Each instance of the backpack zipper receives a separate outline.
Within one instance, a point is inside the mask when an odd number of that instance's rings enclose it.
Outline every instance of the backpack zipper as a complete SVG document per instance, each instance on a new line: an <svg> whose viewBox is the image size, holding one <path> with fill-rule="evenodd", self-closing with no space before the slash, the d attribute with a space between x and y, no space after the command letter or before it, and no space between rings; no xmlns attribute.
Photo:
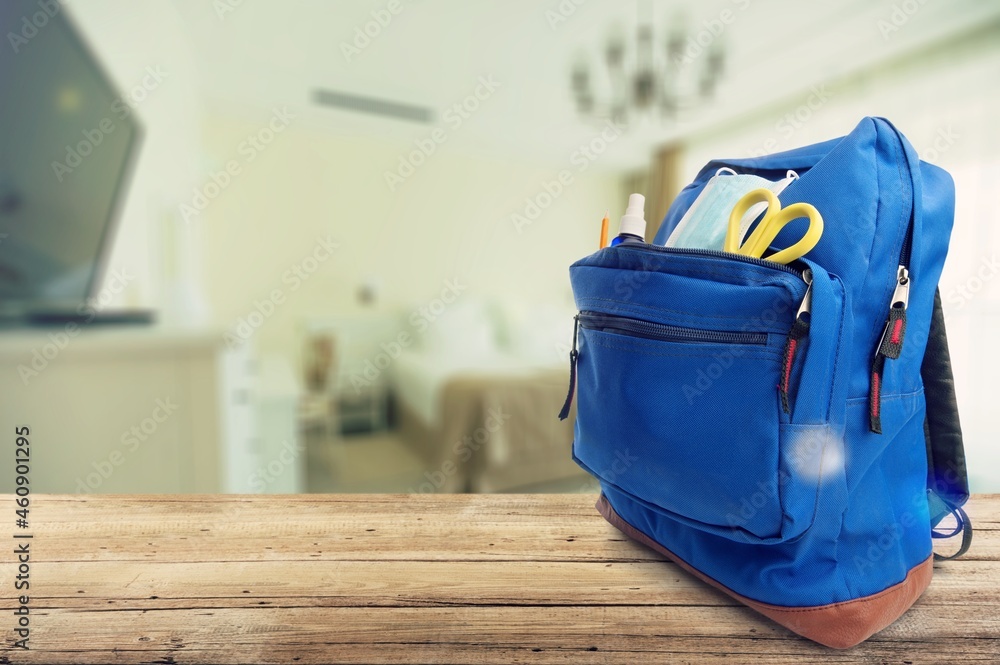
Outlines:
<svg viewBox="0 0 1000 665"><path fill-rule="evenodd" d="M767 334L754 332L719 331L687 328L649 322L634 318L583 311L576 317L583 328L619 333L652 340L688 343L707 343L762 345L767 343Z"/></svg>
<svg viewBox="0 0 1000 665"><path fill-rule="evenodd" d="M807 288L793 325L788 334L784 348L781 379L778 386L783 410L787 413L791 414L790 391L790 381L797 353L801 345L801 340L808 336L810 328L810 318L812 283L812 274L809 269L799 270L791 266L755 257L716 250L690 248L664 247L650 244L644 247L657 251L679 254L718 257L780 270L797 276L805 281ZM637 248L637 245L619 245L620 248Z"/></svg>
<svg viewBox="0 0 1000 665"><path fill-rule="evenodd" d="M578 353L577 344L580 318L579 314L574 317L574 329L572 343L572 348L570 354L570 378L568 392L564 404L559 413L558 417L561 422L568 417L574 395L576 382Z"/></svg>
<svg viewBox="0 0 1000 665"><path fill-rule="evenodd" d="M917 204L911 176L910 184L911 212L900 251L896 277L896 285L889 307L885 325L876 348L870 376L869 409L870 432L882 434L881 419L881 401L885 363L886 359L898 359L902 351L906 328L909 290L912 286L912 279L909 272L912 250L915 208ZM895 131L901 147L903 147L899 132Z"/></svg>
<svg viewBox="0 0 1000 665"><path fill-rule="evenodd" d="M790 408L788 402L788 384L799 341L809 333L808 317L811 305L812 276L809 270L800 270L788 265L753 257L717 250L667 247L646 243L616 245L612 251L630 250L713 257L771 268L797 276L806 282L807 289L797 314L795 323L786 341L784 376L779 388L782 392L782 403L787 413ZM663 333L663 329L670 329L669 334L677 334L684 338L671 338L664 341L733 343L766 344L766 333L742 333L696 330L632 320L650 326L656 326L658 330L649 334ZM577 344L581 317L596 313L582 312L574 317L574 328L570 361L570 380L567 396L558 416L561 421L568 417L575 391L577 376L578 349ZM761 335L764 341L754 341L760 338L753 338L747 342L736 340L727 342L725 337L705 338L705 334L724 335ZM635 326L644 328L636 336L644 337L641 333L651 330L643 326ZM700 333L697 339L692 338L688 333Z"/></svg>
<svg viewBox="0 0 1000 665"><path fill-rule="evenodd" d="M886 359L897 359L901 356L906 327L906 315L911 284L908 268L901 263L898 268L896 287L890 305L888 317L878 344L872 366L869 399L870 430L881 435L881 396L883 384L884 367Z"/></svg>
<svg viewBox="0 0 1000 665"><path fill-rule="evenodd" d="M642 252L655 252L696 256L709 256L769 268L797 276L806 282L806 291L785 345L785 351L782 380L778 387L781 392L781 403L786 412L791 412L788 400L789 384L800 340L809 334L809 313L812 295L812 271L801 270L785 264L719 250L682 247L664 247L647 243L624 243L609 251L636 250ZM626 324L628 334L635 334L640 337L659 334L670 335L664 341L729 343L740 344L766 344L767 333L735 333L682 328L633 319L634 323ZM576 367L580 354L577 348L577 339L580 333L580 317L596 314L592 312L582 312L573 317L573 347L569 354L569 389L566 393L566 400L559 412L559 420L567 420L573 401L573 396L576 391ZM728 335L750 335L750 341L743 341L744 337L729 339ZM764 341L759 341L754 335L761 335ZM662 339L655 336L651 339Z"/></svg>
<svg viewBox="0 0 1000 665"><path fill-rule="evenodd" d="M564 404L559 414L559 419L564 420L568 417L575 391L577 372L577 363L579 355L577 344L580 327L659 341L686 343L710 343L721 344L766 345L768 334L759 332L721 331L688 328L650 322L633 318L587 311L582 311L574 317L574 329L570 359L570 379L568 391ZM802 307L807 307L808 291Z"/></svg>
<svg viewBox="0 0 1000 665"><path fill-rule="evenodd" d="M805 270L802 277L806 282L807 288L792 327L787 337L782 357L782 372L780 381L778 386L783 410L786 414L791 414L791 406L789 397L791 376L796 356L801 340L809 334L810 327L811 305L813 282L811 270Z"/></svg>
<svg viewBox="0 0 1000 665"><path fill-rule="evenodd" d="M616 251L624 249L686 255L705 256L721 258L775 269L801 277L804 272L789 265L782 264L764 259L718 250L691 248L668 247L647 243L626 244L615 246Z"/></svg>

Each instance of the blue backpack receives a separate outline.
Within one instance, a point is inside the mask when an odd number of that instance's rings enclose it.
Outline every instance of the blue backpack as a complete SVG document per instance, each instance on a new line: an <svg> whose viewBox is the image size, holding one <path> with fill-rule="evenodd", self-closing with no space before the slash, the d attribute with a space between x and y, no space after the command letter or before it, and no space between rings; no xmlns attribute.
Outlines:
<svg viewBox="0 0 1000 665"><path fill-rule="evenodd" d="M579 313L571 358L571 387L561 418L568 416L575 385L578 396L573 457L602 484L598 511L624 533L658 551L698 577L795 632L833 648L851 647L892 623L912 605L930 583L933 565L932 538L964 534L960 554L969 547L972 527L961 508L969 494L938 288L954 216L954 185L946 171L921 161L903 135L884 119L866 118L846 137L766 157L711 161L674 201L653 245L638 243L605 248L571 265L570 277ZM801 176L780 193L780 201L812 203L826 220L822 239L805 257L787 265L725 252L660 246L708 181L722 167L779 181L790 168ZM782 229L773 246L787 247L804 233L801 219ZM934 529L950 513L957 524L948 534Z"/></svg>

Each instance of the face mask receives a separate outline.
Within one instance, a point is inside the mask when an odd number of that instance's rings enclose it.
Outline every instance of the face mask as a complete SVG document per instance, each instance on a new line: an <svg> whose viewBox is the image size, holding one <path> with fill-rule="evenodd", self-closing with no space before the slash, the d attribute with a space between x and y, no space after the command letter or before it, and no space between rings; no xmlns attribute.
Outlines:
<svg viewBox="0 0 1000 665"><path fill-rule="evenodd" d="M730 168L722 168L708 182L667 239L665 246L717 250L722 250L727 230L730 213L740 199L750 191L760 188L769 189L777 195L799 176L793 171L788 171L786 178L775 182L752 174L738 174ZM744 237L755 219L765 210L767 204L761 203L750 207L741 220L739 237Z"/></svg>

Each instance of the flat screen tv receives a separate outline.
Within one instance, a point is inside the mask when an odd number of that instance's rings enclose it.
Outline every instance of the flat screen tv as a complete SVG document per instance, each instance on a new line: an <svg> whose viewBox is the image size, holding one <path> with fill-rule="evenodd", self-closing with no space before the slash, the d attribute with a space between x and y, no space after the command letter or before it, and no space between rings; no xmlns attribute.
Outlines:
<svg viewBox="0 0 1000 665"><path fill-rule="evenodd" d="M0 89L4 98L0 106L0 317L13 318L36 311L76 310L99 289L113 234L114 221L137 148L140 130L132 107L110 81L57 0L4 0L0 5Z"/></svg>

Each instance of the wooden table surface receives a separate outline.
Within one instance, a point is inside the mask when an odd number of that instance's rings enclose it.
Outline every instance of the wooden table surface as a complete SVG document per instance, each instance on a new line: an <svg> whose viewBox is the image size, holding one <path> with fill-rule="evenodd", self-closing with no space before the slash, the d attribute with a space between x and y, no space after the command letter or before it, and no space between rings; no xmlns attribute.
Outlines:
<svg viewBox="0 0 1000 665"><path fill-rule="evenodd" d="M443 496L370 495L302 496L288 497L176 496L36 496L31 507L30 651L13 648L16 566L11 546L0 547L0 663L742 663L1000 663L1000 495L975 497L967 507L977 529L973 548L963 559L937 564L930 589L900 621L851 651L830 650L795 636L698 581L649 550L624 538L594 511L594 495L465 495ZM14 515L13 498L0 498L4 514Z"/></svg>

